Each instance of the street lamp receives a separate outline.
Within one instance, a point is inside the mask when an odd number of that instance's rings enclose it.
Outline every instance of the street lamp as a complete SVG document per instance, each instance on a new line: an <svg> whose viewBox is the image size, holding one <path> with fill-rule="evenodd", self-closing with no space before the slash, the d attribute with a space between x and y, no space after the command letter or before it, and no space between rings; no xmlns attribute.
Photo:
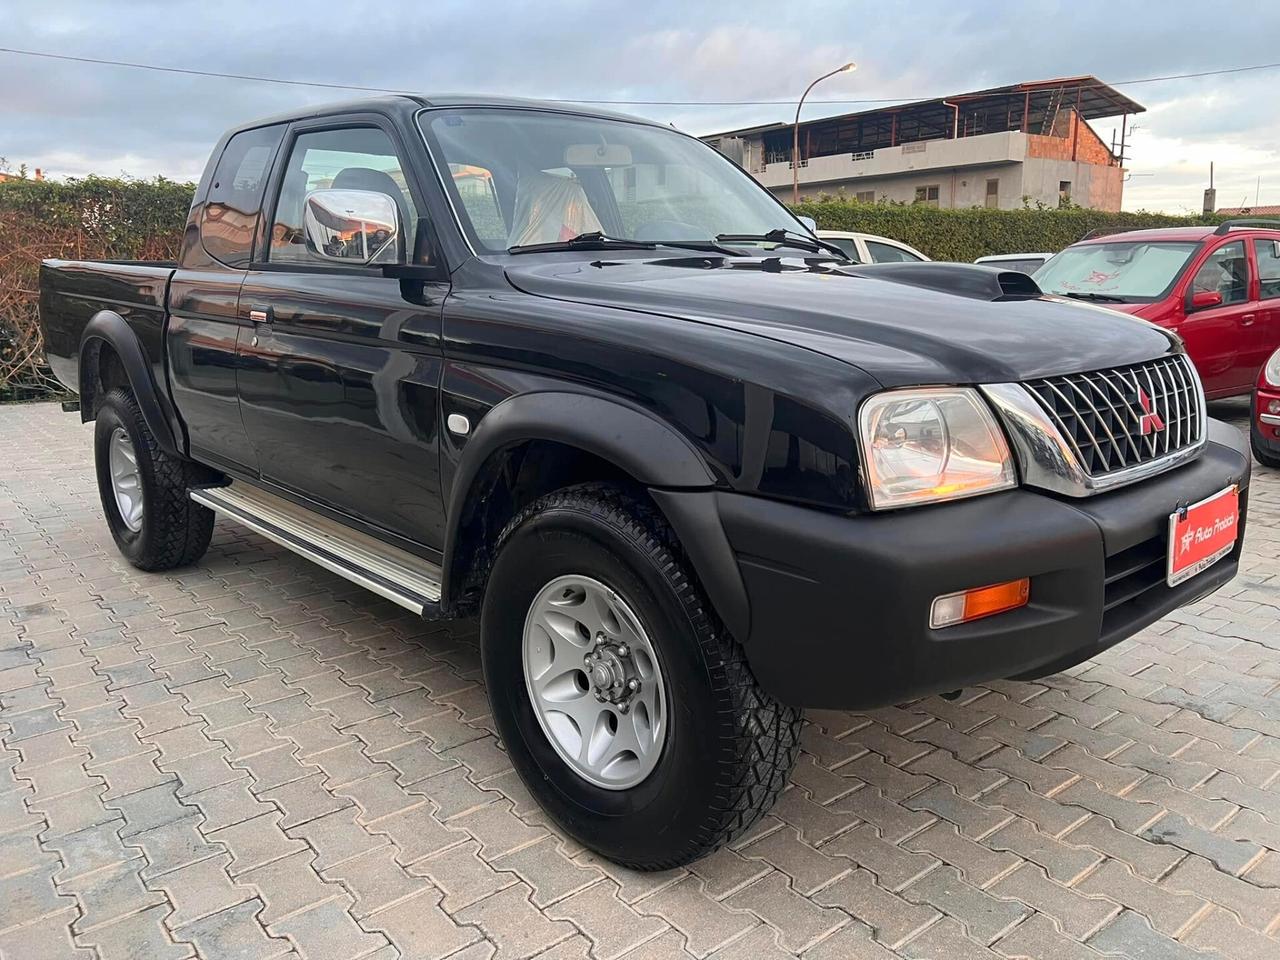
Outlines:
<svg viewBox="0 0 1280 960"><path fill-rule="evenodd" d="M857 65L853 62L849 62L815 79L805 90L797 106L793 128L793 147L792 158L793 180L793 205L799 202L798 180L799 160L799 122L801 110L805 99L813 88L822 81L838 74L855 70Z"/></svg>

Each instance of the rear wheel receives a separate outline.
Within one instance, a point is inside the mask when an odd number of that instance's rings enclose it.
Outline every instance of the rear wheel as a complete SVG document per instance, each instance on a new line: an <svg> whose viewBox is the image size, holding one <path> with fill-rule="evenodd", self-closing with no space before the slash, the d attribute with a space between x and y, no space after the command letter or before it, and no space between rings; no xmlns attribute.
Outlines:
<svg viewBox="0 0 1280 960"><path fill-rule="evenodd" d="M665 869L696 860L746 830L769 808L785 784L798 747L800 712L774 701L757 683L737 642L726 632L702 596L671 531L651 505L616 488L592 484L550 493L523 510L503 532L486 591L480 628L484 670L497 726L516 768L531 791L566 832L606 857L636 869Z"/></svg>
<svg viewBox="0 0 1280 960"><path fill-rule="evenodd" d="M107 523L117 547L133 566L150 571L165 570L195 562L204 554L210 542L214 520L213 512L189 499L188 487L207 478L198 465L167 454L155 441L131 392L118 388L108 394L98 412L95 427L95 462L100 495Z"/></svg>

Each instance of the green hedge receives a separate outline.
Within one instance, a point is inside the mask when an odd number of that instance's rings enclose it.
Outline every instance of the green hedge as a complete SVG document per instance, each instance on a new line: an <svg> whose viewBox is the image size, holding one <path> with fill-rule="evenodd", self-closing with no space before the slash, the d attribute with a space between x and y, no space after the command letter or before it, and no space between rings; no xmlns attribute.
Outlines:
<svg viewBox="0 0 1280 960"><path fill-rule="evenodd" d="M820 229L855 231L885 236L912 245L933 259L969 262L986 255L1034 252L1056 252L1095 230L1111 232L1157 227L1217 224L1224 217L1189 217L1143 212L1105 212L1080 208L999 210L982 208L939 209L926 206L858 202L842 198L823 198L793 206L796 213L814 218Z"/></svg>
<svg viewBox="0 0 1280 960"><path fill-rule="evenodd" d="M63 392L44 364L37 314L39 262L45 258L84 259L168 259L175 258L195 186L158 178L147 181L91 177L61 181L37 181L19 178L0 180L0 401L50 398Z"/></svg>

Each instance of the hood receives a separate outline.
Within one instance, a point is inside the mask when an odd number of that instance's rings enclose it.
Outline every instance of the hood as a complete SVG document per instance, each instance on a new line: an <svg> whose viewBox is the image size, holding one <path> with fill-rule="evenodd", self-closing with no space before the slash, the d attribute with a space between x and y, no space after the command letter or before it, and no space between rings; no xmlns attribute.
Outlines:
<svg viewBox="0 0 1280 960"><path fill-rule="evenodd" d="M556 259L507 264L507 278L516 288L533 295L660 314L741 331L817 351L863 369L887 387L918 384L1003 382L1085 371L1145 361L1170 352L1176 341L1158 327L1104 308L1054 297L988 301L845 272L828 262L784 258L750 259L691 258L610 260L602 258L593 261Z"/></svg>

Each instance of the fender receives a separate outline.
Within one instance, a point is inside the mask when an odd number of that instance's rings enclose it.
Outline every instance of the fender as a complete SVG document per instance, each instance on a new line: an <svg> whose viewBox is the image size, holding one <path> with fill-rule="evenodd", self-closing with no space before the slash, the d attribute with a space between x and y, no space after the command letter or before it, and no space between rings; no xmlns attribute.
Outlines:
<svg viewBox="0 0 1280 960"><path fill-rule="evenodd" d="M575 447L611 463L648 488L665 488L652 491L657 504L672 525L694 565L714 607L735 637L746 639L748 626L746 593L737 564L719 522L710 491L717 480L693 443L645 410L620 401L587 394L551 391L516 395L496 405L482 420L463 450L449 496L442 574L442 608L449 611L457 598L458 587L451 571L460 552L459 537L478 504L470 495L487 461L502 449L530 440L552 441Z"/></svg>
<svg viewBox="0 0 1280 960"><path fill-rule="evenodd" d="M79 351L79 390L82 423L93 419L95 403L94 384L98 353L104 343L110 345L119 358L146 424L162 449L168 454L186 459L186 455L178 441L185 433L167 397L157 388L151 364L137 335L119 314L105 310L93 315L82 333Z"/></svg>

